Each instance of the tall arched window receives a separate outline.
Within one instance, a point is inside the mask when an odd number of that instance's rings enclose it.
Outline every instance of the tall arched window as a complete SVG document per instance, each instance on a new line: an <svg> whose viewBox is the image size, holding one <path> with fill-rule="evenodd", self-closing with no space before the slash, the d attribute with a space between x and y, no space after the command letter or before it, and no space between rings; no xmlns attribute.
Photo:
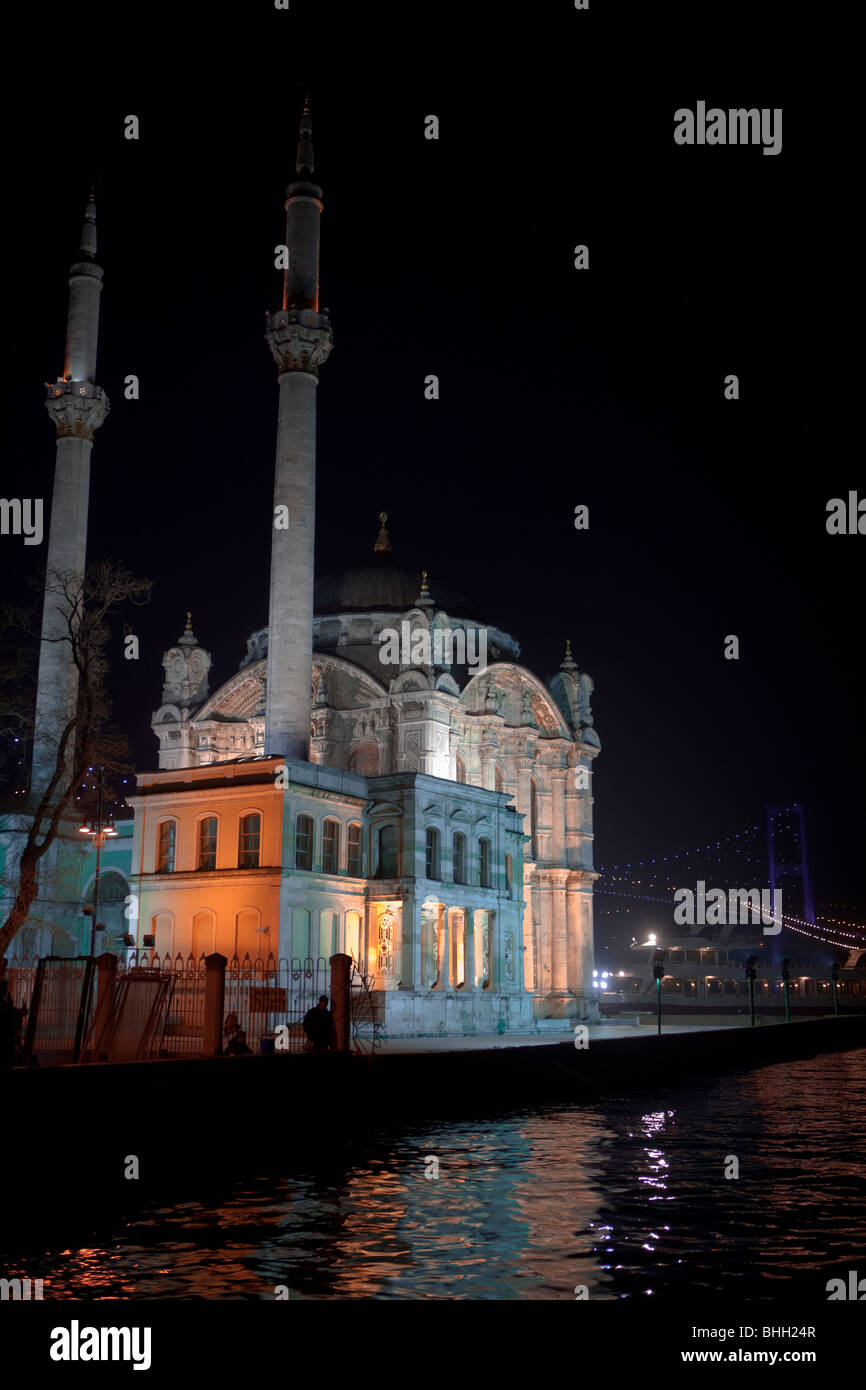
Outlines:
<svg viewBox="0 0 866 1390"><path fill-rule="evenodd" d="M234 954L242 961L248 954L252 961L259 957L266 957L267 951L265 940L267 934L260 931L260 912L256 909L249 908L241 910L236 916L235 929Z"/></svg>
<svg viewBox="0 0 866 1390"><path fill-rule="evenodd" d="M397 851L397 830L395 824L386 824L379 829L378 836L377 877L384 878L393 878L398 876Z"/></svg>
<svg viewBox="0 0 866 1390"><path fill-rule="evenodd" d="M336 820L327 818L323 824L322 861L322 872L328 874L337 874L339 866L340 838L340 825Z"/></svg>
<svg viewBox="0 0 866 1390"><path fill-rule="evenodd" d="M455 763L455 778L458 783L466 784L466 767L462 758L456 754Z"/></svg>
<svg viewBox="0 0 866 1390"><path fill-rule="evenodd" d="M337 916L333 911L325 909L320 912L319 938L318 955L327 961L335 953L336 945Z"/></svg>
<svg viewBox="0 0 866 1390"><path fill-rule="evenodd" d="M491 885L490 841L484 837L479 840L479 885L488 889Z"/></svg>
<svg viewBox="0 0 866 1390"><path fill-rule="evenodd" d="M348 827L347 842L347 872L349 876L362 877L362 828L360 823L350 823Z"/></svg>
<svg viewBox="0 0 866 1390"><path fill-rule="evenodd" d="M103 870L100 876L98 902L99 927L104 928L97 936L97 954L105 952L120 955L123 949L122 938L128 934L135 934L136 922L134 918L128 919L126 915L126 904L131 895L129 885L125 877L115 870ZM93 906L95 879L88 888L86 899L88 905ZM64 952L53 952L60 955Z"/></svg>
<svg viewBox="0 0 866 1390"><path fill-rule="evenodd" d="M197 869L202 870L216 870L216 862L218 826L218 820L216 816L204 817L199 823L198 850L198 856Z"/></svg>
<svg viewBox="0 0 866 1390"><path fill-rule="evenodd" d="M511 897L513 888L513 859L511 854L505 854L505 871L508 896Z"/></svg>
<svg viewBox="0 0 866 1390"><path fill-rule="evenodd" d="M302 961L309 957L311 953L311 944L310 939L311 929L310 910L302 908L294 908L292 914L291 956Z"/></svg>
<svg viewBox="0 0 866 1390"><path fill-rule="evenodd" d="M439 879L439 832L435 827L429 826L426 831L426 878L431 879Z"/></svg>
<svg viewBox="0 0 866 1390"><path fill-rule="evenodd" d="M299 814L296 819L295 848L295 869L312 871L313 863L313 838L314 828L312 818L303 814Z"/></svg>
<svg viewBox="0 0 866 1390"><path fill-rule="evenodd" d="M216 919L213 911L204 909L193 916L192 929L191 954L197 962L202 955L210 955L215 949L215 935Z"/></svg>
<svg viewBox="0 0 866 1390"><path fill-rule="evenodd" d="M355 962L360 964L361 934L361 915L355 911L349 911L346 916L346 932L345 951Z"/></svg>
<svg viewBox="0 0 866 1390"><path fill-rule="evenodd" d="M259 867L260 859L261 819L259 813L254 812L241 816L239 831L239 853L238 864L240 868L246 869Z"/></svg>
<svg viewBox="0 0 866 1390"><path fill-rule="evenodd" d="M154 951L161 956L171 955L173 948L174 921L172 912L164 911L154 915L151 922L151 933L154 939Z"/></svg>
<svg viewBox="0 0 866 1390"><path fill-rule="evenodd" d="M160 823L158 827L156 873L172 873L175 869L176 832L177 828L175 820L167 820Z"/></svg>
<svg viewBox="0 0 866 1390"><path fill-rule="evenodd" d="M466 836L460 832L453 832L453 873L454 883L466 884Z"/></svg>
<svg viewBox="0 0 866 1390"><path fill-rule="evenodd" d="M535 779L531 777L530 784L530 819L531 851L533 860L537 860L538 856L537 825L537 787Z"/></svg>

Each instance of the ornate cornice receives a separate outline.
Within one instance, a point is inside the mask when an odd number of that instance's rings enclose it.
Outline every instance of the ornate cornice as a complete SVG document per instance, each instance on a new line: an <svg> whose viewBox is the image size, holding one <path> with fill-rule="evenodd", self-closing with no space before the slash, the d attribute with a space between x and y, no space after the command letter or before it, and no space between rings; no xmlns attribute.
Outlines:
<svg viewBox="0 0 866 1390"><path fill-rule="evenodd" d="M333 337L329 316L311 309L289 309L266 315L266 339L278 367L279 374L301 371L318 377L318 369L327 359L333 346Z"/></svg>
<svg viewBox="0 0 866 1390"><path fill-rule="evenodd" d="M104 422L111 407L103 389L89 382L64 381L46 384L47 393L46 408L55 425L57 438L72 437L93 441L95 430Z"/></svg>

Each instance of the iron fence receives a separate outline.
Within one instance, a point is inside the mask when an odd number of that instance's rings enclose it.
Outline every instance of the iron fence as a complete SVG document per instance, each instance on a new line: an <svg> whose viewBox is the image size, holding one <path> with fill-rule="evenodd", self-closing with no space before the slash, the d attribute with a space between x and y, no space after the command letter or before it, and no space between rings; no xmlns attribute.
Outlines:
<svg viewBox="0 0 866 1390"><path fill-rule="evenodd" d="M96 971L94 959L88 957L46 957L38 960L29 1007L23 1045L23 1059L26 1065L37 1054L43 1064L58 1064L78 1061L82 1045L96 1002Z"/></svg>
<svg viewBox="0 0 866 1390"><path fill-rule="evenodd" d="M130 949L119 957L109 997L99 1000L99 971L93 958L17 958L10 962L6 975L14 1005L29 1012L24 1048L28 1059L37 1054L44 1060L114 1061L204 1055L207 966L205 956L161 955L154 949ZM331 969L326 957L275 957L235 957L226 964L221 1040L224 1051L232 1041L245 1041L250 1050L304 1051L308 1044L302 1023L306 1014L324 994L330 1001ZM383 998L353 960L350 981L351 1045L356 1052L372 1052L382 1036Z"/></svg>
<svg viewBox="0 0 866 1390"><path fill-rule="evenodd" d="M330 964L325 958L276 958L271 954L267 959L257 958L254 962L248 956L241 962L236 956L227 966L225 976L225 1000L224 1047L242 1032L250 1049L257 1052L261 1038L274 1038L279 1050L298 1051L305 1049L307 1040L303 1028L303 1018L323 994L330 998Z"/></svg>

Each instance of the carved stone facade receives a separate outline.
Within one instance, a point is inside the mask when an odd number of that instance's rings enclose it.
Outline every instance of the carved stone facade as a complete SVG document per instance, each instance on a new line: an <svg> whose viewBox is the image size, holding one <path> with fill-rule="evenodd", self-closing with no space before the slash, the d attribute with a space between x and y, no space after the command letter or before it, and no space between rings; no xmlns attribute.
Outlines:
<svg viewBox="0 0 866 1390"><path fill-rule="evenodd" d="M427 827L437 830L442 881L454 883L454 834L465 835L473 882L479 881L477 812L468 809L476 789L513 811L512 844L496 840L486 872L501 884L520 880L519 905L512 896L494 919L494 953L498 961L497 994L515 992L528 1001L525 1012L511 999L508 1027L531 1026L533 1018L566 1021L592 1013L593 923L593 829L592 764L600 749L591 711L592 679L579 672L569 653L547 686L518 662L519 646L509 634L465 617L452 618L431 599L397 611L319 613L315 620L316 649L312 656L310 766L345 774L354 786L366 787L369 801L362 817L370 875L353 911L363 914L368 969L380 978L382 988L402 995L388 1003L391 1032L470 1027L465 1011L431 1006L446 958L451 990L459 987L457 942L462 963L471 953L482 990L490 924L472 904L473 930L465 930L464 904L424 890ZM162 768L199 768L240 758L264 759L267 631L252 634L240 669L211 696L206 689L209 658L189 631L164 657L164 703L154 717ZM483 668L380 661L384 636L406 624L411 635L443 629L484 632L489 663ZM382 883L375 863L377 820L390 812L380 789L393 785L436 786L420 817L415 797L411 836L415 861L401 872L402 886ZM476 1002L474 1027L497 1025ZM408 833L405 806L395 817L402 846ZM422 1009L404 998L419 989L427 1002ZM297 902L280 908L292 914Z"/></svg>

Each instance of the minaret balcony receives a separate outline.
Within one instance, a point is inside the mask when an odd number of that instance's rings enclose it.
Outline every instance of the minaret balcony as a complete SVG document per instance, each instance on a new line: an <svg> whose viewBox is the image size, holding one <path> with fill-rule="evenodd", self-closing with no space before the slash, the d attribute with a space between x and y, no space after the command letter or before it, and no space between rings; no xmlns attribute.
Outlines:
<svg viewBox="0 0 866 1390"><path fill-rule="evenodd" d="M105 393L101 388L88 381L60 380L52 383L45 383L48 400L67 395L73 395L99 399L105 399Z"/></svg>
<svg viewBox="0 0 866 1390"><path fill-rule="evenodd" d="M91 382L68 380L47 384L46 408L54 423L58 438L73 436L93 441L95 430L102 424L110 410L109 401L103 389Z"/></svg>
<svg viewBox="0 0 866 1390"><path fill-rule="evenodd" d="M330 317L326 311L319 312L312 309L287 308L266 316L266 337L273 356L281 373L295 371L305 371L316 375L319 366L327 360L333 345Z"/></svg>

